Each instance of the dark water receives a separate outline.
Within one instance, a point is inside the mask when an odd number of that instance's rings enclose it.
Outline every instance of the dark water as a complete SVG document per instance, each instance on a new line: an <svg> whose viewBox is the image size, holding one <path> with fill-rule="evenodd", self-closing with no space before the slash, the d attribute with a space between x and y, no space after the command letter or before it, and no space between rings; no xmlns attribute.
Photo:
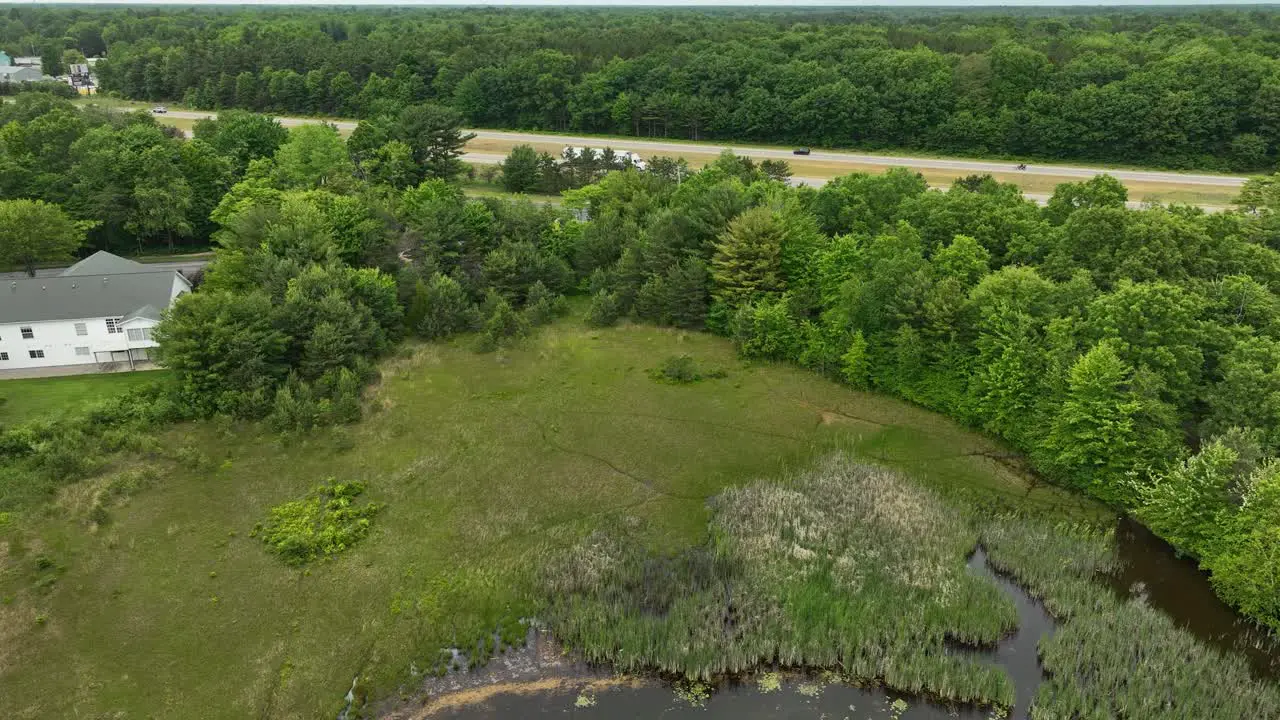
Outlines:
<svg viewBox="0 0 1280 720"><path fill-rule="evenodd" d="M1207 577L1191 559L1178 557L1169 545L1138 523L1126 518L1120 522L1115 535L1124 567L1120 574L1111 579L1113 588L1124 596L1144 596L1149 605L1166 613L1179 625L1204 642L1229 653L1240 653L1248 660L1256 677L1280 680L1280 649L1275 640L1241 617L1215 595Z"/></svg>
<svg viewBox="0 0 1280 720"><path fill-rule="evenodd" d="M985 653L1004 669L1014 683L1016 694L1016 705L1011 718L1019 719L1026 717L1042 676L1042 672L1038 657L1038 644L1042 636L1053 634L1055 622L1040 603L1031 598L1016 584L1004 576L995 573L988 567L985 550L979 546L967 565L973 572L987 577L1012 599L1017 609L1019 624L1015 634L1002 640L993 653Z"/></svg>
<svg viewBox="0 0 1280 720"><path fill-rule="evenodd" d="M536 717L603 718L622 720L675 720L698 718L705 720L803 719L845 720L900 719L905 720L987 720L991 715L972 708L943 706L877 689L865 689L839 684L823 686L814 679L788 678L776 692L764 693L751 684L718 687L702 707L677 699L671 686L661 683L603 690L593 696L594 706L576 707L577 692L498 695L484 702L440 713L436 717L464 720ZM1124 570L1110 581L1114 589L1125 596L1141 595L1207 644L1245 656L1258 676L1280 680L1280 646L1241 618L1215 596L1206 576L1191 561L1178 557L1169 546L1137 523L1125 519L1117 529L1117 542ZM969 560L969 570L989 578L1013 600L1018 611L1019 629L991 651L956 649L980 661L998 664L1011 676L1017 690L1013 720L1024 720L1042 677L1037 648L1040 637L1054 632L1054 623L1041 605L1006 578L991 571L980 547ZM893 706L895 699L908 703L905 711Z"/></svg>

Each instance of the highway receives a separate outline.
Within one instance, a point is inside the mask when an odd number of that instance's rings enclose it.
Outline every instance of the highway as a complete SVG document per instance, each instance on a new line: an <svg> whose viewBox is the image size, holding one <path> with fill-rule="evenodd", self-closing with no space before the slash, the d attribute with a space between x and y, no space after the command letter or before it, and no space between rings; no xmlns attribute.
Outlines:
<svg viewBox="0 0 1280 720"><path fill-rule="evenodd" d="M1241 187L1248 178L1235 176L1061 165L1030 165L1024 170L1016 170L1013 162L884 155L816 150L805 156L794 155L790 150L737 144L694 143L636 138L610 138L473 129L465 131L477 135L471 144L479 146L467 159L480 163L500 161L506 154L481 151L498 149L494 145L512 146L524 143L603 147L610 145L647 154L686 155L712 155L731 148L735 153L756 159L783 159L796 163L819 163L827 167L848 166L850 172L873 167L905 167L919 170L963 174L998 173L1030 178L1049 178L1063 180L1086 179L1105 172L1127 183L1142 183L1234 191ZM169 111L168 118L195 120L215 116L213 112ZM282 125L293 126L322 121L308 118L278 117ZM358 124L354 121L331 121L341 130L353 130Z"/></svg>

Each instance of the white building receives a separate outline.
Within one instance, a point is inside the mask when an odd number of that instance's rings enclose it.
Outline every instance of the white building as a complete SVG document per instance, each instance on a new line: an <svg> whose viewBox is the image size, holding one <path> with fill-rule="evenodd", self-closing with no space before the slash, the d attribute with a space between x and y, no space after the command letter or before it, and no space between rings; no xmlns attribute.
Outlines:
<svg viewBox="0 0 1280 720"><path fill-rule="evenodd" d="M132 368L136 362L148 360L148 349L157 346L150 336L161 315L177 297L191 289L190 283L177 271L149 269L146 265L100 251L65 270L59 276L0 280L0 370L89 364L126 363Z"/></svg>

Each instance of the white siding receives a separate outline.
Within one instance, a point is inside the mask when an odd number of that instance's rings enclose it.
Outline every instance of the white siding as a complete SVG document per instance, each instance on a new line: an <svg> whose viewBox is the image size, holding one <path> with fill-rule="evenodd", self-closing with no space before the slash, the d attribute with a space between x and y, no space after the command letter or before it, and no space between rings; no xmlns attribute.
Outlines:
<svg viewBox="0 0 1280 720"><path fill-rule="evenodd" d="M175 272L171 291L170 306L172 306L173 302L181 295L191 290L191 284L186 278L179 273Z"/></svg>
<svg viewBox="0 0 1280 720"><path fill-rule="evenodd" d="M100 359L94 353L153 347L157 344L151 341L129 342L127 332L108 334L105 317L41 322L0 324L0 352L8 353L9 361L0 361L0 370L97 363ZM134 328L153 327L158 323L144 318L136 318L127 325ZM33 339L24 339L19 329L23 327L30 327L33 332ZM76 335L76 323L83 323L87 330L87 335ZM32 359L29 352L42 349L45 357ZM77 354L76 348L89 347L88 356Z"/></svg>

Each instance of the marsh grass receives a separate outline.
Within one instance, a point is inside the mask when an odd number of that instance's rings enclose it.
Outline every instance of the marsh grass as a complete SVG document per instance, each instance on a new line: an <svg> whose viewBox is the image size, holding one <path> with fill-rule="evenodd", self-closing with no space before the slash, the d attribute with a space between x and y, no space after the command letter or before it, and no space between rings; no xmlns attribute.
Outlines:
<svg viewBox="0 0 1280 720"><path fill-rule="evenodd" d="M1280 717L1280 690L1273 684L1253 679L1243 657L1225 654L1202 643L1166 615L1138 600L1121 600L1098 581L1098 575L1114 570L1117 563L1110 534L1081 525L1056 525L1040 520L1005 518L989 524L982 538L993 566L1011 575L1042 602L1063 625L1040 643L1041 660L1047 676L1037 692L1031 714L1032 720L1056 720L1060 718L1115 718L1225 720Z"/></svg>
<svg viewBox="0 0 1280 720"><path fill-rule="evenodd" d="M665 556L652 555L625 533L597 532L548 567L542 582L549 601L544 614L553 632L592 662L611 663L621 671L656 670L702 680L764 666L838 668L844 676L882 682L897 690L959 702L1009 707L1015 698L1009 678L998 669L948 652L948 642L989 645L1016 626L1016 610L995 586L966 572L965 560L977 539L966 519L929 492L900 475L833 454L813 469L777 483L759 483L726 491L713 500L708 544Z"/></svg>

